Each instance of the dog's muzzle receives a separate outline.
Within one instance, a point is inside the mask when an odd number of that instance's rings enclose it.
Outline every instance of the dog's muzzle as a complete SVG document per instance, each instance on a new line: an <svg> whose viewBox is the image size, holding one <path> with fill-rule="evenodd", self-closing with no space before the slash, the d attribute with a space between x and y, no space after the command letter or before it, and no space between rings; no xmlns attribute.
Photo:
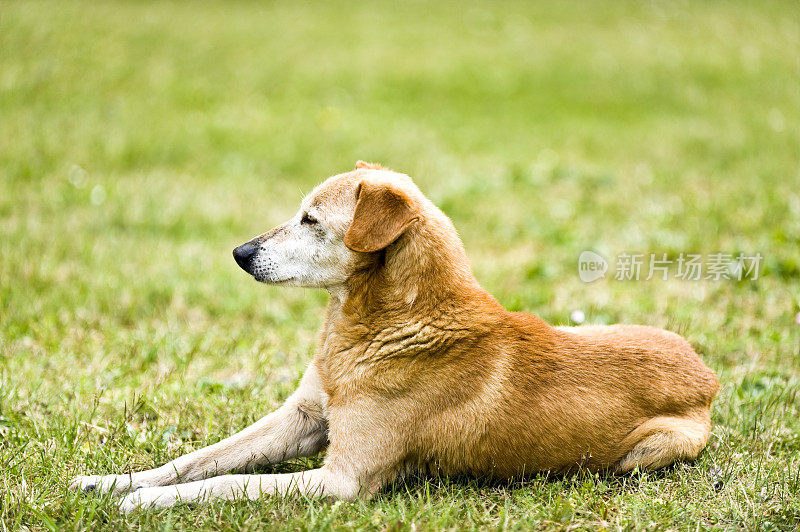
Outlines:
<svg viewBox="0 0 800 532"><path fill-rule="evenodd" d="M239 266L248 273L251 273L251 264L254 257L259 248L259 243L253 240L235 248L233 251L233 257Z"/></svg>

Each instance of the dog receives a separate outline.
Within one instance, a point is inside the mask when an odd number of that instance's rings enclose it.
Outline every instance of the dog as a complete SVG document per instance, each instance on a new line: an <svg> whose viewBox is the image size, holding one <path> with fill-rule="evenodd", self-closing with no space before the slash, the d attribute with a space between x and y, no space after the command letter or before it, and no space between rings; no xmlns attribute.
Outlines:
<svg viewBox="0 0 800 532"><path fill-rule="evenodd" d="M330 177L304 199L295 217L233 250L236 263L259 282L275 285L324 288L331 294L317 352L295 391L279 409L237 434L151 470L122 475L80 476L71 482L74 489L128 494L119 503L122 511L218 499L258 498L266 494L368 498L408 471L505 479L539 471L568 472L577 468L614 473L659 468L680 460L694 460L706 445L710 430L710 406L720 386L716 377L682 336L657 328L634 325L552 327L534 315L506 311L474 278L463 246L450 219L421 193L410 177L359 160L354 171ZM322 468L286 474L244 474L253 469L292 458L313 456L327 449Z"/></svg>

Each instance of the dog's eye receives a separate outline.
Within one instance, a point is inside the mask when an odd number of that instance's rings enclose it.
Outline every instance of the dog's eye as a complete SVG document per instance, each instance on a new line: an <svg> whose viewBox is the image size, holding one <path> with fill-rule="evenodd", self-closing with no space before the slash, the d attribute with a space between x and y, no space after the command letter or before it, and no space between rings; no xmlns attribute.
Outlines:
<svg viewBox="0 0 800 532"><path fill-rule="evenodd" d="M301 224L313 225L318 223L318 220L306 213L305 212L301 219Z"/></svg>

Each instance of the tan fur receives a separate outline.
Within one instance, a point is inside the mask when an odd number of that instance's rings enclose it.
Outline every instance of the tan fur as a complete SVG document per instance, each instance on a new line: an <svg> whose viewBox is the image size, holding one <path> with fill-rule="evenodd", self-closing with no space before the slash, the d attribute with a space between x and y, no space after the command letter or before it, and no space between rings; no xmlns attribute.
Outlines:
<svg viewBox="0 0 800 532"><path fill-rule="evenodd" d="M506 478L542 470L567 471L576 467L623 472L636 467L660 467L680 459L694 459L706 444L710 428L709 409L718 388L717 379L684 339L673 333L646 326L625 325L554 328L533 315L507 311L475 280L459 238L450 220L419 191L409 178L360 161L355 171L331 178L315 191L308 204L354 253L343 285L329 288L332 294L316 354L307 376L280 420L299 434L291 437L257 430L246 443L239 434L217 444L254 461L253 445L270 456L264 461L316 452L323 434L329 442L324 468L294 475L293 483L280 475L251 475L240 481L230 476L168 488L147 488L130 495L122 507L128 510L142 504L169 505L177 498L230 498L237 490L250 498L265 493L331 494L342 497L369 496L404 471L413 470ZM222 471L206 465L220 453L200 450L163 467L177 471L169 478L137 473L141 485L155 486L212 476ZM252 463L242 459L225 462L229 469ZM303 441L305 448L289 453L285 448ZM79 477L103 485L105 477ZM245 481L258 484L258 489L246 487ZM84 489L88 481L75 481Z"/></svg>
<svg viewBox="0 0 800 532"><path fill-rule="evenodd" d="M365 178L358 186L356 192L357 202L352 222L344 238L344 242L350 249L360 252L374 252L385 248L394 241L417 219L412 201L403 191L384 183L375 183Z"/></svg>

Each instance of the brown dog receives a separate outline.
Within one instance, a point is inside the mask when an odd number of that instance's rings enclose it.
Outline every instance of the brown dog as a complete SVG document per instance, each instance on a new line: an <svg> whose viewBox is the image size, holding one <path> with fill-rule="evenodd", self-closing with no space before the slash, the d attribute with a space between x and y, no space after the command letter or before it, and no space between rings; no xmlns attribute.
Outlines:
<svg viewBox="0 0 800 532"><path fill-rule="evenodd" d="M347 499L371 495L408 469L504 478L542 470L565 471L580 464L591 470L628 471L635 467L657 468L681 459L694 459L706 444L710 428L709 408L719 386L716 377L681 336L652 327L628 325L553 328L533 315L508 312L476 282L453 223L417 189L409 177L359 161L355 171L331 177L307 197L294 218L233 251L239 265L263 283L327 288L331 297L317 352L294 395L278 410L230 438L177 459L157 469L132 474L77 477L73 487L121 492L136 489L120 503L125 512L141 506L169 506L176 502L238 497L256 498L265 493L331 495ZM323 468L291 474L216 475L316 453L328 446Z"/></svg>

